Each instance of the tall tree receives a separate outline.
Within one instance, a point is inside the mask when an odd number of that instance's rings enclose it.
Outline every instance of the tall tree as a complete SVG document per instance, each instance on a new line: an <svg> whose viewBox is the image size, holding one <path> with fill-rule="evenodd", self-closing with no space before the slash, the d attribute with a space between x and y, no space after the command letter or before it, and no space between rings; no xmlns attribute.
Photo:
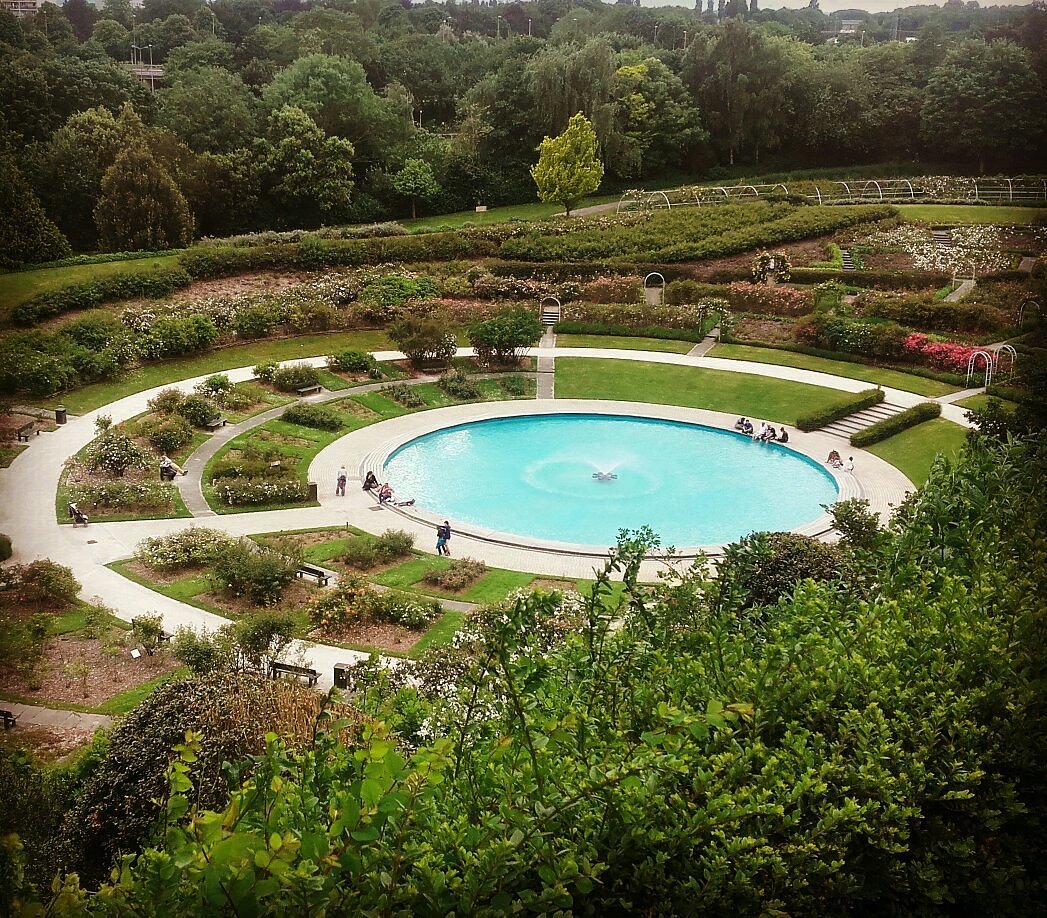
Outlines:
<svg viewBox="0 0 1047 918"><path fill-rule="evenodd" d="M603 166L597 157L597 138L591 124L580 112L571 117L565 132L554 138L547 137L541 142L538 162L530 171L538 188L539 198L544 202L558 202L564 205L568 217L572 208L577 202L598 189L604 173Z"/></svg>
<svg viewBox="0 0 1047 918"><path fill-rule="evenodd" d="M49 220L37 198L23 176L12 155L0 156L0 174L4 177L0 184L0 266L7 268L18 267L28 263L44 262L65 257L70 253L69 244L56 225Z"/></svg>
<svg viewBox="0 0 1047 918"><path fill-rule="evenodd" d="M344 138L328 136L304 110L286 105L270 117L268 137L256 143L257 160L264 185L281 207L281 222L285 225L316 225L322 221L341 219L348 211L354 186L353 175L354 147Z"/></svg>
<svg viewBox="0 0 1047 918"><path fill-rule="evenodd" d="M177 83L159 92L159 122L176 134L195 152L226 152L248 145L256 130L258 102L239 76L228 71L212 67L192 69L181 76Z"/></svg>
<svg viewBox="0 0 1047 918"><path fill-rule="evenodd" d="M980 40L969 40L948 53L944 61L931 75L922 112L922 126L926 143L937 150L977 160L979 171L985 172L987 158L1006 159L1035 150L1044 137L1043 88L1026 52L1015 45L1004 41L989 44Z"/></svg>
<svg viewBox="0 0 1047 918"><path fill-rule="evenodd" d="M147 148L137 146L122 151L104 176L101 187L102 193L96 206L94 214L102 245L109 250L160 250L185 246L192 240L193 218L185 198L172 178L157 162Z"/></svg>

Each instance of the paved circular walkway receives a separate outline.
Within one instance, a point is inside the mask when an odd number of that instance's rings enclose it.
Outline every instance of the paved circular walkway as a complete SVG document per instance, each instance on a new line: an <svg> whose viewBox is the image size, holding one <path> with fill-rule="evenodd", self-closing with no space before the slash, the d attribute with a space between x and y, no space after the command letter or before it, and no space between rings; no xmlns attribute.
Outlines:
<svg viewBox="0 0 1047 918"><path fill-rule="evenodd" d="M49 558L69 566L84 586L83 596L103 601L125 620L148 611L160 613L169 632L181 627L213 630L227 623L226 619L169 598L130 581L105 565L130 556L143 538L180 531L197 521L181 519L99 523L76 529L56 522L54 498L65 461L95 437L94 419L104 413L118 423L144 412L150 399L169 386L189 388L207 377L200 376L136 393L76 418L53 432L43 434L0 475L0 530L12 536L15 561ZM343 499L333 500L322 492L321 507L207 517L206 524L234 535L289 529L342 526L348 523L376 532L389 527L389 510L380 510L356 487ZM778 378L854 392L870 387L868 383L817 372L766 364L676 354L605 349L552 348L543 350L543 356L619 359L692 366ZM564 577L588 577L600 562L595 558L507 546L456 535L456 553L481 558L494 565ZM883 512L908 485L897 471L872 471L887 464L864 452L856 462L856 482L865 497ZM321 483L330 478L327 466L335 459L351 459L343 451L351 444L359 469L376 447L364 448L389 436L396 419L358 431L321 452L309 470ZM321 673L321 686L330 686L333 664L358 658L364 655L326 645L310 644L304 648L306 656ZM494 408L489 403L425 412L437 421L458 412L489 416ZM413 528L423 546L433 533L425 521L399 519L397 528ZM904 407L927 400L902 390L884 389L889 400ZM964 409L943 402L941 416L966 426ZM252 378L252 367L224 371L234 383ZM805 438L818 451L817 434L797 435L790 445L799 446ZM202 465L200 451L186 465L198 479ZM653 580L657 565L647 561L641 575ZM378 360L401 359L397 352L377 352ZM324 366L325 356L298 361ZM542 410L552 410L559 401L542 401ZM642 411L665 410L665 406L645 405Z"/></svg>

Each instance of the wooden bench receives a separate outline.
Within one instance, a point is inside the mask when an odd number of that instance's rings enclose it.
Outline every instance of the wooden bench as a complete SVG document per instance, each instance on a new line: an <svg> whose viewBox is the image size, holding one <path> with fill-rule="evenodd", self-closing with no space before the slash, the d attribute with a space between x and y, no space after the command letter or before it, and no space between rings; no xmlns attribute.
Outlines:
<svg viewBox="0 0 1047 918"><path fill-rule="evenodd" d="M15 726L17 722L19 715L16 714L9 710L0 710L0 717L2 717L4 724L4 729L7 730Z"/></svg>
<svg viewBox="0 0 1047 918"><path fill-rule="evenodd" d="M283 675L290 675L307 680L309 686L315 685L319 679L319 674L315 669L274 661L270 663L269 672L270 678L276 679Z"/></svg>
<svg viewBox="0 0 1047 918"><path fill-rule="evenodd" d="M319 384L312 384L299 387L296 391L298 395L303 396L320 393L323 387Z"/></svg>
<svg viewBox="0 0 1047 918"><path fill-rule="evenodd" d="M310 565L302 564L296 572L296 578L301 579L305 576L310 576L315 578L320 586L327 586L329 579L329 575L322 569Z"/></svg>
<svg viewBox="0 0 1047 918"><path fill-rule="evenodd" d="M219 416L204 424L205 428L212 431L219 429L227 424L227 419L221 416Z"/></svg>
<svg viewBox="0 0 1047 918"><path fill-rule="evenodd" d="M17 441L28 442L34 427L35 422L30 421L17 429L16 436ZM39 435L39 429L35 432Z"/></svg>

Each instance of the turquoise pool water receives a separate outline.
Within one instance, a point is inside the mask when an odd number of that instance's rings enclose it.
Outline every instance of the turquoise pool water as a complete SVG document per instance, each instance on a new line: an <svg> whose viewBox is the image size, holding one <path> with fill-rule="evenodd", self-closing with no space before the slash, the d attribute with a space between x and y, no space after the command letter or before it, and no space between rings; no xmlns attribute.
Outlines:
<svg viewBox="0 0 1047 918"><path fill-rule="evenodd" d="M684 423L607 415L538 415L468 423L431 433L404 444L389 457L384 472L399 496L414 497L417 506L451 520L452 527L477 527L541 539L602 546L614 544L619 529L648 525L661 536L663 545L692 546L730 542L756 530L791 530L822 515L821 505L835 501L838 489L830 474L813 461L778 445L758 443L735 433ZM592 476L603 471L618 477L601 482Z"/></svg>

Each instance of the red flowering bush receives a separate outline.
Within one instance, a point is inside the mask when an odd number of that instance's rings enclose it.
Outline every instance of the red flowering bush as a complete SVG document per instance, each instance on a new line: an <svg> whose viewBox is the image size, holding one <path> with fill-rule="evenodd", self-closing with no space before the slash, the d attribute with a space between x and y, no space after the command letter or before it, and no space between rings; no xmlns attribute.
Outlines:
<svg viewBox="0 0 1047 918"><path fill-rule="evenodd" d="M946 341L938 341L923 333L913 333L906 338L902 345L906 352L925 361L937 369L954 372L965 371L971 357L977 349L969 346Z"/></svg>

